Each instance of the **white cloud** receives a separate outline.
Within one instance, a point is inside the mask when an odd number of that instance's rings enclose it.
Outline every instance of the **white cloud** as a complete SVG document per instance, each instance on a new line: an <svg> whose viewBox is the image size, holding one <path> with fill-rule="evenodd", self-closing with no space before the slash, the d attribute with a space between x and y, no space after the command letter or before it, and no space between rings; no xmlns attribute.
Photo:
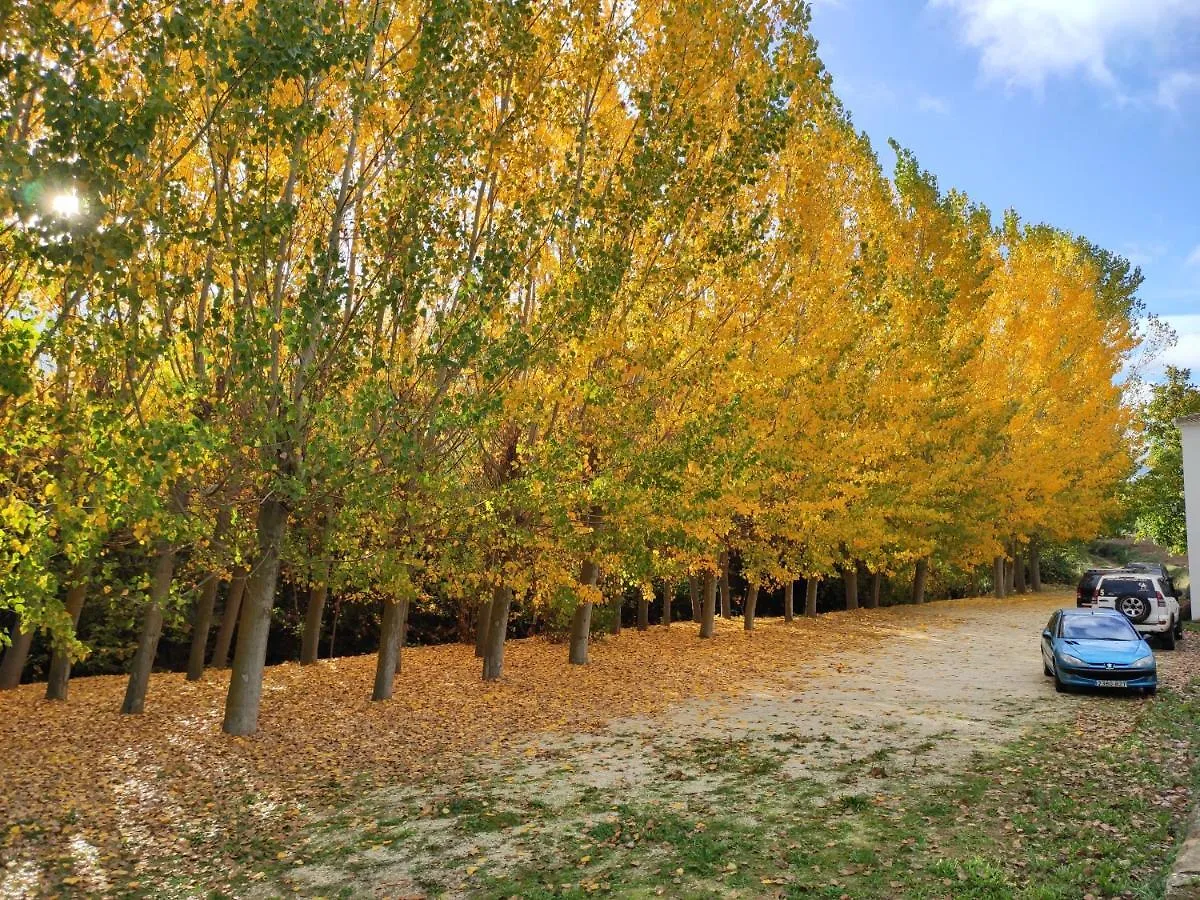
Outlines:
<svg viewBox="0 0 1200 900"><path fill-rule="evenodd" d="M1159 81L1155 100L1159 105L1177 112L1181 102L1188 96L1192 94L1200 94L1200 73L1189 71L1180 70L1171 73Z"/></svg>
<svg viewBox="0 0 1200 900"><path fill-rule="evenodd" d="M1200 266L1200 245L1197 245L1186 258L1185 265L1190 267L1195 266Z"/></svg>
<svg viewBox="0 0 1200 900"><path fill-rule="evenodd" d="M1048 77L1082 73L1099 83L1117 86L1110 64L1116 51L1130 53L1133 45L1166 40L1186 21L1200 18L1200 4L1194 0L928 0L932 6L951 9L960 21L964 42L982 52L981 66L986 76L1014 85L1040 88Z"/></svg>
<svg viewBox="0 0 1200 900"><path fill-rule="evenodd" d="M1200 314L1183 314L1163 317L1176 332L1177 340L1176 345L1164 351L1158 362L1163 366L1172 365L1191 369L1194 374L1200 374Z"/></svg>
<svg viewBox="0 0 1200 900"><path fill-rule="evenodd" d="M947 115L950 111L948 103L943 99L939 97L927 94L923 94L918 97L917 104L919 111L933 113L940 115Z"/></svg>

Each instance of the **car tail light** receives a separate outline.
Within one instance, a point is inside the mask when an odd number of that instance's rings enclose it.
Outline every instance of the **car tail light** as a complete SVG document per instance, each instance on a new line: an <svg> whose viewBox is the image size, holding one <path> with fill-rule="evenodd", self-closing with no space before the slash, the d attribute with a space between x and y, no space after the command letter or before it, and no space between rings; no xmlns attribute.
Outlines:
<svg viewBox="0 0 1200 900"><path fill-rule="evenodd" d="M1166 606L1164 595L1160 592L1156 592L1157 606L1160 608L1165 608Z"/></svg>

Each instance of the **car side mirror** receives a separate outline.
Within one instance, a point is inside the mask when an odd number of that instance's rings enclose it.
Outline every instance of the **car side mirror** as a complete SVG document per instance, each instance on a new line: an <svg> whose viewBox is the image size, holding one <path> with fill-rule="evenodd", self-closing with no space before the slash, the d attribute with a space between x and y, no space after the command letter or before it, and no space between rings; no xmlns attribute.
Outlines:
<svg viewBox="0 0 1200 900"><path fill-rule="evenodd" d="M1048 639L1052 637L1050 629L1044 629L1042 633L1043 637Z"/></svg>

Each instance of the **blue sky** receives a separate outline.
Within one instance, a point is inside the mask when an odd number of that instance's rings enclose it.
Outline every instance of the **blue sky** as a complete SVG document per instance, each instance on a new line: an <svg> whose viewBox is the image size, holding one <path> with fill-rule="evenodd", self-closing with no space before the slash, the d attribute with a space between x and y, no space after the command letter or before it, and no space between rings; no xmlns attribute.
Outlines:
<svg viewBox="0 0 1200 900"><path fill-rule="evenodd" d="M1061 226L1122 254L1141 267L1146 280L1141 292L1149 310L1171 323L1179 338L1145 373L1150 377L1167 362L1192 367L1200 381L1200 0L814 0L813 30L838 92L858 127L869 134L885 166L893 164L888 137L912 149L945 188L957 187L998 214L1014 207L1026 219Z"/></svg>

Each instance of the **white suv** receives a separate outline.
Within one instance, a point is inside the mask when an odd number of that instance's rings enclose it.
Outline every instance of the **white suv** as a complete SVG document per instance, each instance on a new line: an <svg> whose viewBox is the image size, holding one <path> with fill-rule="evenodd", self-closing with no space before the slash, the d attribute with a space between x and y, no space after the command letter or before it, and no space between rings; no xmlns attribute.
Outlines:
<svg viewBox="0 0 1200 900"><path fill-rule="evenodd" d="M1184 636L1178 600L1169 591L1165 591L1161 579L1153 575L1129 572L1101 576L1093 592L1091 606L1116 609L1123 613L1139 633L1159 636L1165 649L1173 650L1177 640Z"/></svg>

